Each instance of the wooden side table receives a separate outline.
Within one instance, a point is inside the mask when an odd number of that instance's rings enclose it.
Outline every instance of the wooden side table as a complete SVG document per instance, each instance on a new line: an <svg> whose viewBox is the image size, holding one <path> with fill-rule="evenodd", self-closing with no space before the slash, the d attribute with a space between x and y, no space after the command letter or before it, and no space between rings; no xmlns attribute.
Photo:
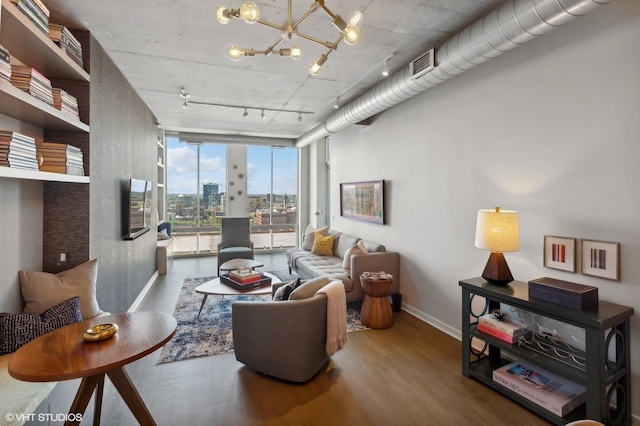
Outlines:
<svg viewBox="0 0 640 426"><path fill-rule="evenodd" d="M70 411L70 417L64 424L79 424L94 390L96 390L94 425L98 425L100 421L101 406L105 374L109 377L116 388L141 425L155 425L156 423L125 370L124 366L149 354L161 347L173 337L177 326L177 320L168 314L141 311L94 318L60 328L44 335L24 345L13 354L8 364L8 373L16 379L32 382L42 382L59 381L83 378ZM120 329L113 337L97 342L85 342L82 336L85 329L103 323L117 323Z"/></svg>
<svg viewBox="0 0 640 426"><path fill-rule="evenodd" d="M388 292L394 279L377 279L367 278L362 275L360 277L361 285L365 293L362 305L360 319L363 324L374 329L382 329L392 327L394 320L391 305L388 299Z"/></svg>

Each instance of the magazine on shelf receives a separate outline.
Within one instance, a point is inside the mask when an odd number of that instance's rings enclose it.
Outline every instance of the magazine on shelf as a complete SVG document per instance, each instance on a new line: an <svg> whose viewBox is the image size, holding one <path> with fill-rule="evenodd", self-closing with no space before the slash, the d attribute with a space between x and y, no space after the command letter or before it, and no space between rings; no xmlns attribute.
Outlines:
<svg viewBox="0 0 640 426"><path fill-rule="evenodd" d="M493 381L502 386L514 392L545 409L559 416L564 416L586 401L586 387L573 382L531 364L519 360L492 371Z"/></svg>
<svg viewBox="0 0 640 426"><path fill-rule="evenodd" d="M500 332L508 335L518 337L516 336L523 335L527 330L526 325L509 319L499 319L499 317L492 313L481 316L478 320L478 327L481 324L488 328L492 328Z"/></svg>

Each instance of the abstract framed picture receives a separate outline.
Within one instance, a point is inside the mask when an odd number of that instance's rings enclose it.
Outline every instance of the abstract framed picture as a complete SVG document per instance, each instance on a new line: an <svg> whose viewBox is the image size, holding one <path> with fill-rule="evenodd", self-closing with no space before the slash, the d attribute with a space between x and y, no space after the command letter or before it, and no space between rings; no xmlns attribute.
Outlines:
<svg viewBox="0 0 640 426"><path fill-rule="evenodd" d="M379 224L385 224L384 185L384 180L362 182L344 183L340 183L340 216Z"/></svg>
<svg viewBox="0 0 640 426"><path fill-rule="evenodd" d="M544 266L547 267L576 273L576 239L572 238L559 237L555 236L544 236Z"/></svg>
<svg viewBox="0 0 640 426"><path fill-rule="evenodd" d="M581 250L582 256L582 274L589 275L614 280L619 280L619 243L615 242L608 242L589 240L582 240L582 245Z"/></svg>

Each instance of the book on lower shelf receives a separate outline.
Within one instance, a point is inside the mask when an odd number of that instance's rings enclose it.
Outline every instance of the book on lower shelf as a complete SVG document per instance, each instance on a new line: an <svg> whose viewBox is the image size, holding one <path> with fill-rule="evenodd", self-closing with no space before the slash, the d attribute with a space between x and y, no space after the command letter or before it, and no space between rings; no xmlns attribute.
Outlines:
<svg viewBox="0 0 640 426"><path fill-rule="evenodd" d="M509 343L513 343L517 342L519 336L524 335L527 330L526 325L518 322L507 319L499 319L499 317L492 313L479 317L477 329L482 332L505 341Z"/></svg>
<svg viewBox="0 0 640 426"><path fill-rule="evenodd" d="M519 360L492 371L492 377L494 382L512 391L543 408L559 416L563 417L586 401L586 390L585 386L575 383L531 364Z"/></svg>

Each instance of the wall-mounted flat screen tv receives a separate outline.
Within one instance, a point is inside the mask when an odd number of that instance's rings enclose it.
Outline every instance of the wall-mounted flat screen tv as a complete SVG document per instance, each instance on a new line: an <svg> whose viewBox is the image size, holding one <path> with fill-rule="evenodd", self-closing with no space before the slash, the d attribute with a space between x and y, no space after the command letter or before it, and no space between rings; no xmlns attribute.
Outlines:
<svg viewBox="0 0 640 426"><path fill-rule="evenodd" d="M127 215L128 219L127 235L125 235L125 239L134 239L150 230L152 207L152 182L146 180L131 178L129 182L128 195Z"/></svg>

